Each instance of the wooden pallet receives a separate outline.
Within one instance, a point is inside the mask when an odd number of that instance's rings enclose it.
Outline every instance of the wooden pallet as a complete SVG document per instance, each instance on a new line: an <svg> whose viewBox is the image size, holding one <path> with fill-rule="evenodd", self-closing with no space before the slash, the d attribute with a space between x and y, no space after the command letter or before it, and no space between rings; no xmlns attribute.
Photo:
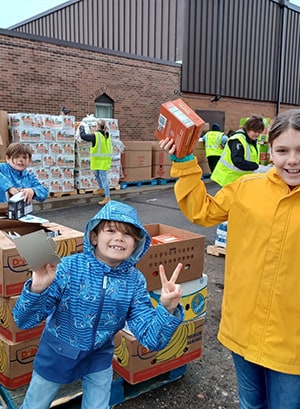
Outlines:
<svg viewBox="0 0 300 409"><path fill-rule="evenodd" d="M99 195L103 193L99 192L100 189L98 188L89 188L85 189L83 188L79 188L81 189L77 189L77 193L81 195L86 194L92 194L96 195L99 194Z"/></svg>
<svg viewBox="0 0 300 409"><path fill-rule="evenodd" d="M121 377L113 381L112 386L111 392L110 407L113 408L127 400L134 398L142 394L158 388L166 384L174 381L179 379L184 376L188 365L185 365L150 379L133 385L128 383Z"/></svg>
<svg viewBox="0 0 300 409"><path fill-rule="evenodd" d="M213 245L208 245L207 248L207 253L211 255L218 256L222 255L226 255L226 250L225 248Z"/></svg>
<svg viewBox="0 0 300 409"><path fill-rule="evenodd" d="M66 192L50 192L50 197L59 198L63 197L64 196L68 196L77 195L77 191L75 188L74 190Z"/></svg>
<svg viewBox="0 0 300 409"><path fill-rule="evenodd" d="M60 389L55 399L51 405L51 408L58 408L62 405L66 403L80 398L82 394L81 386L81 382L79 380L67 385L63 385ZM0 396L2 400L5 404L6 405L2 404L4 409L18 409L22 403L26 393L28 385L16 389L10 390L6 389L4 386L0 385Z"/></svg>
<svg viewBox="0 0 300 409"><path fill-rule="evenodd" d="M140 187L148 185L157 185L158 183L156 179L153 179L151 180L130 181L124 181L120 182L120 187L121 189L125 189L129 187Z"/></svg>
<svg viewBox="0 0 300 409"><path fill-rule="evenodd" d="M129 384L121 377L115 374L112 384L110 404L111 408L127 400L132 399L142 394L179 379L184 376L188 365L184 365L180 367L150 379L134 385ZM81 381L76 381L71 384L62 386L59 391L57 396L50 408L55 408L59 409L60 406L70 402L77 402L79 406L82 394ZM28 385L14 390L8 390L0 384L0 402L5 409L18 409L24 398Z"/></svg>
<svg viewBox="0 0 300 409"><path fill-rule="evenodd" d="M165 185L171 183L175 183L177 180L177 178L161 178L157 179L158 186L159 185Z"/></svg>

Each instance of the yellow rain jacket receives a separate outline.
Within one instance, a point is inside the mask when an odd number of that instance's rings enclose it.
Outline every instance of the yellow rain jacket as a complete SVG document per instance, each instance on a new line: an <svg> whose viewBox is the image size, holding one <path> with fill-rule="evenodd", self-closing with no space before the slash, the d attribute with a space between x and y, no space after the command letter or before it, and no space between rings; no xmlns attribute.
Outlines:
<svg viewBox="0 0 300 409"><path fill-rule="evenodd" d="M201 180L202 171L195 160L178 163L172 162L171 177L179 178L175 186L175 193L180 209L191 222L205 226L212 226L228 219L228 226L225 265L225 285L222 306L222 314L218 336L219 341L227 348L242 356L247 360L279 372L300 375L300 192L300 186L291 191L273 168L264 174L259 173L243 176L219 190L214 197L207 194L205 185Z"/></svg>

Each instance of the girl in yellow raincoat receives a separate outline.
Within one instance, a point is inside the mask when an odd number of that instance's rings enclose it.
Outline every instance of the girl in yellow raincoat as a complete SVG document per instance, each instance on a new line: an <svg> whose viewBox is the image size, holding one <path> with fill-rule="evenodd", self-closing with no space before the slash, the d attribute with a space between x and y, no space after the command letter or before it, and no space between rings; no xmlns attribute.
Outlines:
<svg viewBox="0 0 300 409"><path fill-rule="evenodd" d="M193 155L180 159L176 157L176 148L172 139L166 138L160 142L160 146L171 154L172 163L171 176L178 179L175 186L175 194L179 207L186 217L193 223L205 226L212 226L228 220L228 226L225 265L225 284L222 308L222 314L218 336L219 341L232 352L238 381L240 405L240 409L300 409L300 221L300 110L289 110L275 117L269 133L271 158L275 166L265 173L255 173L243 176L220 189L213 197L207 194L205 185L201 179L202 171Z"/></svg>

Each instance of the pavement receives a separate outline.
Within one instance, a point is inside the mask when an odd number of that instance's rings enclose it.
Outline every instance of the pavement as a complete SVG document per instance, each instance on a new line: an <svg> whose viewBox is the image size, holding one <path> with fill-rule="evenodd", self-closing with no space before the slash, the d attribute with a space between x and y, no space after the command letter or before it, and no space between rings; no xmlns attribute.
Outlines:
<svg viewBox="0 0 300 409"><path fill-rule="evenodd" d="M95 194L89 191L86 193L77 193L76 190L72 192L64 194L59 193L53 194L43 202L34 202L34 213L36 213L70 207L83 205L96 204L103 198L103 195ZM153 185L149 184L133 185L129 185L125 188L121 187L117 189L114 188L110 190L111 199L116 200L120 200L145 194L162 192L174 189L174 181L163 184L159 184Z"/></svg>
<svg viewBox="0 0 300 409"><path fill-rule="evenodd" d="M45 202L38 202L34 201L34 213L36 213L70 207L83 205L96 204L103 198L103 195L95 194L91 191L75 190L69 193L51 193ZM168 179L162 180L155 184L155 180L152 185L151 182L147 183L142 182L122 184L117 187L119 188L112 188L110 192L111 199L116 200L120 200L146 194L156 194L174 189L175 180ZM213 183L209 178L203 181L207 184Z"/></svg>

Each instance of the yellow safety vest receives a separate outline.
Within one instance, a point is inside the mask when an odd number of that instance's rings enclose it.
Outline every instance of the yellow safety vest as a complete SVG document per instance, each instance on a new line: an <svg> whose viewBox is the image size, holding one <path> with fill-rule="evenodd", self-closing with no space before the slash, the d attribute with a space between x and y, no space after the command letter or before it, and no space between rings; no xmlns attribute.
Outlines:
<svg viewBox="0 0 300 409"><path fill-rule="evenodd" d="M112 145L110 136L106 138L101 132L94 132L95 138L95 142L96 140L95 146L90 147L90 170L109 170L111 166L112 158Z"/></svg>
<svg viewBox="0 0 300 409"><path fill-rule="evenodd" d="M231 151L227 142L224 149L223 153L214 170L210 178L221 186L224 186L234 181L243 175L248 174L254 171L245 171L238 168L233 164L231 157ZM251 144L247 143L245 134L238 133L230 138L230 140L237 139L240 141L243 146L244 150L244 159L259 164L259 153L255 146Z"/></svg>
<svg viewBox="0 0 300 409"><path fill-rule="evenodd" d="M205 146L206 156L221 156L223 152L224 149L222 145L222 138L224 134L224 133L217 131L210 131L206 133L205 138Z"/></svg>

